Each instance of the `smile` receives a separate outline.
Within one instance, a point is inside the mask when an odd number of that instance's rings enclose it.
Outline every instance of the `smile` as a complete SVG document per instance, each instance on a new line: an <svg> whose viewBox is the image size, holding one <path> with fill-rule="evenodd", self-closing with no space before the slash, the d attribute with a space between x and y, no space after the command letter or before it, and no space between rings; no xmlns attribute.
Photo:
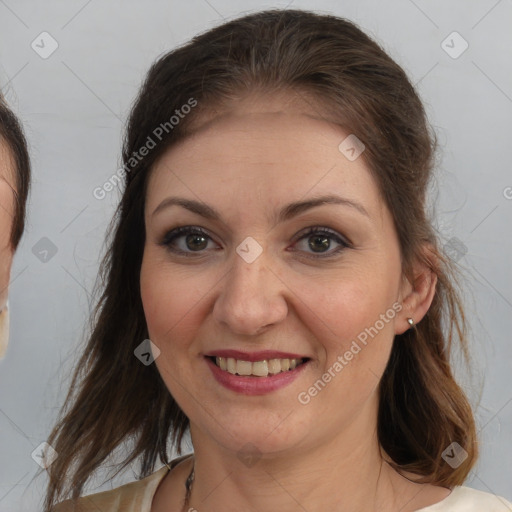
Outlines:
<svg viewBox="0 0 512 512"><path fill-rule="evenodd" d="M280 359L273 359L257 361L252 362L233 358L218 357L209 357L220 369L233 375L259 377L267 377L270 375L275 375L292 370L306 361L306 358Z"/></svg>
<svg viewBox="0 0 512 512"><path fill-rule="evenodd" d="M209 367L216 382L233 392L244 395L262 395L276 391L289 385L302 374L309 365L310 358L302 357L276 358L275 355L286 355L273 353L273 356L263 360L264 354L245 354L246 359L238 359L227 355L239 355L231 351L225 351L224 355L220 356L211 354L203 357ZM247 361L250 357L254 361Z"/></svg>

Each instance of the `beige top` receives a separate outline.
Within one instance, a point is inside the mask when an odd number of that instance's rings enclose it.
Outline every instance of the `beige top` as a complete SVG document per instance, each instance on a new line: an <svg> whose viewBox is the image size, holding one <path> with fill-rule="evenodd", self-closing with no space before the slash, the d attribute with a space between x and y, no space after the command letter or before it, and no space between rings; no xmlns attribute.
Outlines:
<svg viewBox="0 0 512 512"><path fill-rule="evenodd" d="M114 489L79 498L75 509L69 499L55 506L52 512L151 512L151 508L153 497L159 484L170 470L165 466L142 480L126 484ZM446 498L435 504L418 510L417 512L512 512L512 504L503 498L484 492L461 486L456 486ZM172 460L171 469L188 455Z"/></svg>

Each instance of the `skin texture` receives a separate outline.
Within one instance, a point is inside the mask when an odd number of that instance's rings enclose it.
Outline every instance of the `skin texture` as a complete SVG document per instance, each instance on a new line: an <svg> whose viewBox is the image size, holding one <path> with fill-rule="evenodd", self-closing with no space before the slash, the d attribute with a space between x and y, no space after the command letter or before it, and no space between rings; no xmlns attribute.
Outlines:
<svg viewBox="0 0 512 512"><path fill-rule="evenodd" d="M435 276L418 264L413 282L403 279L398 241L393 220L362 157L350 162L337 148L348 133L321 118L306 104L275 96L246 98L165 153L152 171L146 198L146 242L140 278L142 299L151 340L162 350L155 362L166 385L190 421L195 454L195 478L190 505L198 510L297 510L299 504L310 512L325 510L415 510L442 500L451 491L440 487L415 484L392 470L379 446L376 433L378 400L377 385L387 363L394 336L408 330L407 317L419 322L429 308L435 289ZM205 361L204 354L215 349L263 350L270 349L297 353L312 359L299 377L288 386L262 396L244 396L218 385ZM397 302L404 308L305 406L296 397L320 378L349 347L354 339ZM164 478L155 495L152 511L180 510L185 479L191 466L187 460ZM287 203L333 193L361 204L368 216L349 206L323 204L277 225L271 217ZM161 243L166 233L177 226L200 226L210 237L198 253L182 234L173 244L193 257L174 254ZM222 221L213 221L175 205L152 215L157 206L170 195L204 202L219 211ZM334 255L339 243L332 237L325 253L333 256L315 259L315 236L300 237L310 227L330 228L351 245ZM260 244L264 252L250 265L236 253L237 246L249 235ZM248 443L259 451L257 463L249 468L238 457L239 451Z"/></svg>
<svg viewBox="0 0 512 512"><path fill-rule="evenodd" d="M10 242L10 236L14 214L13 173L11 162L11 158L8 149L4 143L0 140L0 311L0 359L4 357L8 340L8 320L7 311L5 307L8 295L8 288L10 277L10 273L13 257L13 251Z"/></svg>

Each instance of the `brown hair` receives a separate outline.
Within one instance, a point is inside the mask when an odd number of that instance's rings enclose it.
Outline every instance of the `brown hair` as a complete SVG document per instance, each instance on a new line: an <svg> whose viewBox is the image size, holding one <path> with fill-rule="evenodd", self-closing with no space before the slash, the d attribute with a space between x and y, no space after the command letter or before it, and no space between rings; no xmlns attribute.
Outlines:
<svg viewBox="0 0 512 512"><path fill-rule="evenodd" d="M14 184L7 183L12 187L15 198L15 207L10 238L10 242L13 250L16 250L24 231L26 214L26 206L29 190L31 173L29 156L26 139L21 125L14 113L8 107L1 93L0 94L0 142L4 142L7 146L14 165Z"/></svg>
<svg viewBox="0 0 512 512"><path fill-rule="evenodd" d="M437 290L428 313L416 327L395 338L390 359L381 381L378 432L380 442L398 470L408 470L420 476L419 481L448 486L462 483L477 458L475 426L471 407L452 374L448 360L455 332L469 363L464 315L449 261L443 255L425 211L425 198L433 166L435 139L429 127L421 101L403 70L372 40L348 20L297 10L271 10L238 18L197 36L189 43L163 56L151 67L133 107L127 126L123 154L126 183L122 199L109 230L109 249L101 265L100 278L105 285L91 321L92 333L77 366L60 420L47 440L60 455L48 469L50 480L44 509L48 512L58 496L78 497L89 477L122 442L129 440L134 443L120 470L140 456L141 478L153 472L157 458L167 462L169 434L178 449L189 422L164 384L155 365L143 366L132 352L148 335L139 289L139 276L145 240L144 203L149 174L156 161L167 149L193 130L193 123L254 91L302 91L365 144L364 157L392 214L397 229L405 275L410 276L413 261L421 257L438 276ZM142 160L132 158L154 132L193 97L198 106L163 134L162 141ZM469 454L456 470L442 460L441 453L456 440ZM431 257L425 256L425 243L432 245Z"/></svg>

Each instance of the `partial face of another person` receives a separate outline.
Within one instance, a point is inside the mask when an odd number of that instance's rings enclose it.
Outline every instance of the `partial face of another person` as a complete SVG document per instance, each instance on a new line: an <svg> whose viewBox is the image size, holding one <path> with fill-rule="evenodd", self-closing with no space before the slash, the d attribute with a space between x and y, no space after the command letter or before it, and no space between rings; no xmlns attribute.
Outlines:
<svg viewBox="0 0 512 512"><path fill-rule="evenodd" d="M4 357L7 345L9 332L9 320L7 307L8 289L10 277L10 273L13 257L13 250L10 241L13 221L15 201L13 190L14 186L14 175L11 156L8 147L0 139L0 359Z"/></svg>
<svg viewBox="0 0 512 512"><path fill-rule="evenodd" d="M151 340L161 351L155 362L169 390L191 422L191 429L227 450L238 450L249 442L265 453L291 453L334 441L340 433L350 428L373 429L377 403L377 386L387 363L395 334L406 331L406 319L399 306L404 284L397 236L391 215L362 157L351 161L337 148L349 134L336 125L327 122L305 107L286 106L277 97L245 100L227 115L221 116L175 146L171 147L153 168L147 192L145 213L146 241L140 277L142 300ZM237 372L270 373L269 377L237 376L215 365L216 354L230 355L225 350L246 352L218 364L230 364ZM321 196L339 197L339 203L287 207L292 203L304 203ZM306 360L293 370L285 371L289 359ZM354 340L372 326L365 344ZM317 385L316 392L310 388L320 380L326 385ZM264 366L267 359L279 359Z"/></svg>

